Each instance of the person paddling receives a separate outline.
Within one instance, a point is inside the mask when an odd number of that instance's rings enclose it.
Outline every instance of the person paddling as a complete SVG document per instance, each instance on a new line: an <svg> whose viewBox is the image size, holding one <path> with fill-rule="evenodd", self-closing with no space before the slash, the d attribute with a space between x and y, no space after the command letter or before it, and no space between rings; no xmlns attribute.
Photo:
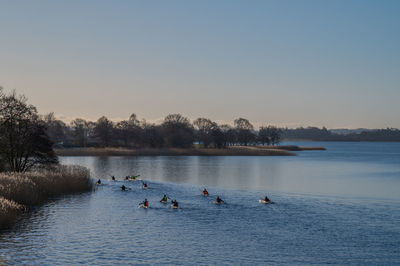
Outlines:
<svg viewBox="0 0 400 266"><path fill-rule="evenodd" d="M176 200L172 200L171 203L172 203L172 207L174 208L178 208L179 206L178 202Z"/></svg>
<svg viewBox="0 0 400 266"><path fill-rule="evenodd" d="M266 196L265 195L264 201L266 202L270 202L270 199Z"/></svg>
<svg viewBox="0 0 400 266"><path fill-rule="evenodd" d="M127 190L126 189L126 188L123 184L121 187L122 192L123 191Z"/></svg>
<svg viewBox="0 0 400 266"><path fill-rule="evenodd" d="M216 203L219 204L224 203L224 201L218 196L217 195Z"/></svg>
<svg viewBox="0 0 400 266"><path fill-rule="evenodd" d="M142 181L143 185L143 189L147 189L148 187L147 183L143 182Z"/></svg>
<svg viewBox="0 0 400 266"><path fill-rule="evenodd" d="M98 181L96 183L97 185L101 185L101 180L99 178Z"/></svg>
<svg viewBox="0 0 400 266"><path fill-rule="evenodd" d="M142 207L148 208L149 207L149 203L146 198L141 204L144 206Z"/></svg>
<svg viewBox="0 0 400 266"><path fill-rule="evenodd" d="M209 194L207 190L205 189L207 188L204 188L203 193L204 196L208 196Z"/></svg>
<svg viewBox="0 0 400 266"><path fill-rule="evenodd" d="M164 194L163 198L160 200L160 202L165 203L167 202L167 196Z"/></svg>
<svg viewBox="0 0 400 266"><path fill-rule="evenodd" d="M114 175L113 177L112 175L112 181L115 181L116 180Z"/></svg>
<svg viewBox="0 0 400 266"><path fill-rule="evenodd" d="M133 175L130 177L132 180L136 180L140 175L141 174L137 175Z"/></svg>
<svg viewBox="0 0 400 266"><path fill-rule="evenodd" d="M127 176L126 175L125 180L129 180L129 176Z"/></svg>

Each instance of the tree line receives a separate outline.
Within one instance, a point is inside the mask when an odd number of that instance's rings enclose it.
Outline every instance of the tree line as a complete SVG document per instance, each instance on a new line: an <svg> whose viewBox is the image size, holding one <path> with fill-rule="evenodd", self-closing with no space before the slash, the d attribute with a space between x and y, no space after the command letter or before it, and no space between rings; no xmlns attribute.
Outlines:
<svg viewBox="0 0 400 266"><path fill-rule="evenodd" d="M275 145L279 143L281 138L281 130L273 126L265 126L256 131L253 126L247 119L241 118L234 120L234 126L224 124L220 125L207 118L198 118L192 122L180 114L168 114L160 124L150 123L143 119L139 121L136 115L132 114L127 120L114 122L104 116L94 122L79 118L75 119L70 123L66 123L56 118L53 113L45 115L39 115L35 106L28 104L26 97L18 94L14 91L7 95L0 86L0 171L12 171L21 172L40 167L50 167L58 163L57 157L54 152L53 147L116 147L139 148L147 147L154 148L190 148L196 146L206 148L223 148L234 145L255 145L260 144Z"/></svg>
<svg viewBox="0 0 400 266"><path fill-rule="evenodd" d="M361 132L344 134L335 133L325 128L309 127L306 128L301 127L294 129L290 129L286 128L281 130L282 134L282 138L286 140L301 140L324 141L375 141L392 142L396 142L400 141L400 130L395 128L378 129L370 130L365 130Z"/></svg>
<svg viewBox="0 0 400 266"><path fill-rule="evenodd" d="M36 168L44 167L48 168L58 164L58 159L54 152L53 147L95 147L160 148L189 148L193 147L214 148L218 149L236 145L275 145L280 143L281 139L332 141L400 141L400 129L391 128L365 131L360 133L342 134L333 133L325 128L320 129L315 127L288 129L284 129L273 126L263 126L256 130L249 120L242 118L235 119L233 125L219 124L207 118L198 118L192 122L180 114L168 114L160 124L150 123L143 119L139 121L136 115L132 114L127 120L114 122L104 116L94 122L79 118L75 119L70 123L66 123L56 118L53 113L45 115L39 115L35 106L28 104L25 96L17 95L16 91L6 94L0 86L0 171L11 171L22 172Z"/></svg>
<svg viewBox="0 0 400 266"><path fill-rule="evenodd" d="M281 130L273 126L265 126L255 130L253 125L246 119L240 118L234 120L234 126L226 124L220 125L207 118L198 118L192 122L188 118L178 114L168 114L160 124L150 123L143 119L139 121L134 113L126 120L114 122L104 116L94 122L79 118L75 119L68 124L56 118L53 113L43 116L50 140L55 143L56 147L115 147L138 148L190 148L196 146L204 148L224 148L235 145L275 145L279 143L281 139Z"/></svg>

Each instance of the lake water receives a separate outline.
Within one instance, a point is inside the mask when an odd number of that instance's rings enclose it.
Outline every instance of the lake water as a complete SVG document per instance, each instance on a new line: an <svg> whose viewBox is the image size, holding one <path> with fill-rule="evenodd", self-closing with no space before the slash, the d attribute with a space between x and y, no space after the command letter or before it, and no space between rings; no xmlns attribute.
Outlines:
<svg viewBox="0 0 400 266"><path fill-rule="evenodd" d="M50 202L23 216L15 227L0 234L0 264L39 264L43 265L84 264L108 265L153 264L241 264L249 265L286 264L392 265L400 265L400 143L367 143L311 142L301 143L296 141L296 145L327 147L327 151L302 151L291 157L210 157L188 156L154 157L62 157L61 162L65 164L78 164L90 167L93 177L103 179L103 185L97 187L95 192L63 197ZM179 201L181 209L175 210L159 202L164 193ZM143 191L141 181L122 181L124 176L138 173L149 183L149 189ZM267 194L275 203L266 205L257 202ZM146 198L150 201L150 208L146 209L136 207ZM213 204L217 195L227 202L222 205ZM206 186L211 195L204 198L201 194L202 188ZM114 182L110 180L110 173L122 180ZM131 189L125 192L120 189L123 184Z"/></svg>

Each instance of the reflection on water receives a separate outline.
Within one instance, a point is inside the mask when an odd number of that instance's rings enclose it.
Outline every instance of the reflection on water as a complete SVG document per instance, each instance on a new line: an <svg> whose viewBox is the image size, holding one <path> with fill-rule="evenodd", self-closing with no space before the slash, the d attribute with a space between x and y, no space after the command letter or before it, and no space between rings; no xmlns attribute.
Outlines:
<svg viewBox="0 0 400 266"><path fill-rule="evenodd" d="M233 264L254 265L281 264L396 265L400 264L400 208L398 192L400 188L399 144L336 144L326 143L327 151L304 152L295 157L200 157L196 156L144 157L62 157L61 163L81 164L90 168L94 178L102 178L104 184L97 187L95 192L58 198L26 214L12 230L5 231L0 234L0 259L9 264L59 265L72 264L110 265L161 264ZM159 202L164 193L180 202L181 209L174 210ZM124 176L138 173L148 181L149 189L143 191L140 181L122 181ZM267 194L276 204L262 205L257 202ZM150 208L146 210L136 206L146 198L150 201ZM218 194L228 203L220 206L212 203ZM209 189L210 197L200 196L203 185ZM120 178L115 183L110 180L110 174ZM124 192L120 189L122 184L132 189Z"/></svg>
<svg viewBox="0 0 400 266"><path fill-rule="evenodd" d="M165 156L111 157L62 157L61 162L65 164L78 164L90 167L94 178L109 179L111 174L121 179L127 175L140 173L141 177L149 180L207 186L249 190L258 190L316 195L325 195L375 198L400 199L400 143L316 143L322 146L328 146L328 151L301 151L297 157L269 157L237 156L233 157L215 156Z"/></svg>

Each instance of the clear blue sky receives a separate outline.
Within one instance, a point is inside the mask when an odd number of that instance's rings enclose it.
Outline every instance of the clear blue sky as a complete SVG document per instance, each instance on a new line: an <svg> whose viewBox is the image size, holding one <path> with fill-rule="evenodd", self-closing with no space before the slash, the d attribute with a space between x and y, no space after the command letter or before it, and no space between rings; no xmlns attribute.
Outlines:
<svg viewBox="0 0 400 266"><path fill-rule="evenodd" d="M94 120L104 115L114 119L128 118L131 112L149 120L157 120L170 113L180 113L191 118L203 117L229 122L238 117L244 117L257 124L294 125L357 128L400 127L400 1L233 1L0 1L0 85L7 90L15 89L28 96L31 103L36 105L41 113L53 111L61 118L83 117Z"/></svg>

